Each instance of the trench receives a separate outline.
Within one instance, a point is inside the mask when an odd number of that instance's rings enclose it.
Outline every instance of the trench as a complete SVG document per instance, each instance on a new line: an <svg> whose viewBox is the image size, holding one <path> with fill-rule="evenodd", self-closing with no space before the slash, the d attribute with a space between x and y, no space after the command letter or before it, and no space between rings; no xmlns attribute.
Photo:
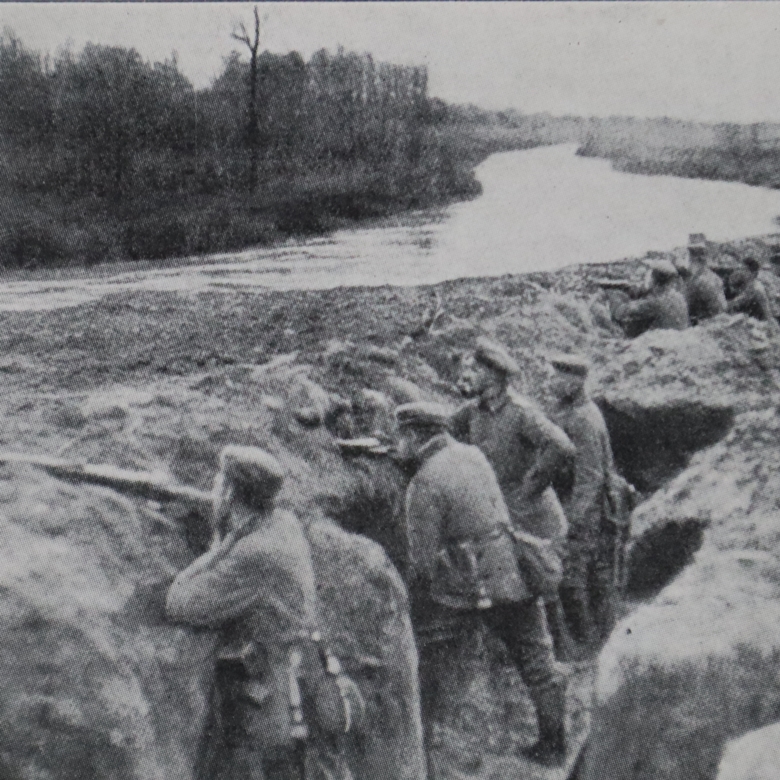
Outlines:
<svg viewBox="0 0 780 780"><path fill-rule="evenodd" d="M729 432L734 420L734 409L724 404L682 400L654 407L644 407L632 401L612 401L602 398L597 400L607 425L617 468L623 476L644 494L655 492L687 467L691 457L697 451L716 444Z"/></svg>
<svg viewBox="0 0 780 780"><path fill-rule="evenodd" d="M628 572L625 593L629 599L646 600L653 598L690 564L703 543L705 523L695 518L690 518L677 522L671 522L659 527L652 528L636 540L629 550L627 566Z"/></svg>
<svg viewBox="0 0 780 780"><path fill-rule="evenodd" d="M653 407L645 407L632 401L599 398L597 402L603 414L609 433L617 469L646 498L661 488L686 468L695 453L719 442L731 429L735 415L733 408L722 403L682 400ZM626 597L631 600L646 600L655 596L690 564L703 542L705 524L697 518L687 518L653 527L631 544L627 558Z"/></svg>
<svg viewBox="0 0 780 780"><path fill-rule="evenodd" d="M650 408L627 402L614 402L601 399L599 403L606 421L618 470L646 498L661 488L687 467L694 453L717 443L729 432L734 420L734 409L717 403L683 402ZM346 530L364 535L379 543L402 574L406 571L405 530L403 515L403 497L407 477L389 459L360 457L345 461L349 477L348 485L336 495L320 497L321 505L327 514ZM690 564L703 543L705 523L694 517L653 527L632 543L627 554L624 599L626 608L656 596ZM577 762L566 780L576 780L580 768ZM464 746L468 737L463 733Z"/></svg>

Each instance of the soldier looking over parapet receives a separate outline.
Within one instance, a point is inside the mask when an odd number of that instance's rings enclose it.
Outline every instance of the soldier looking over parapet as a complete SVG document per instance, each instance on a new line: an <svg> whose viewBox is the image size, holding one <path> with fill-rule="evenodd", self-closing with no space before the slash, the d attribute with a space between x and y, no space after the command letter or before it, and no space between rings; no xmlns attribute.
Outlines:
<svg viewBox="0 0 780 780"><path fill-rule="evenodd" d="M555 371L551 384L551 392L558 402L553 418L567 434L576 448L574 486L563 502L569 524L563 579L560 590L563 605L572 633L583 649L593 649L599 641L605 640L613 627L615 615L617 545L619 541L618 529L613 521L609 497L614 470L613 454L605 422L599 409L589 396L586 386L590 363L584 358L573 355L559 355L551 358L550 363Z"/></svg>
<svg viewBox="0 0 780 780"><path fill-rule="evenodd" d="M743 260L744 268L734 271L729 278L729 283L735 295L728 303L728 312L733 313L744 313L753 318L767 322L771 331L775 333L780 332L769 297L763 284L758 278L761 267L760 262L751 256Z"/></svg>
<svg viewBox="0 0 780 780"><path fill-rule="evenodd" d="M679 330L687 328L689 323L688 306L685 298L679 288L678 271L669 260L657 260L646 263L651 268L650 287L639 300L629 300L629 296L620 289L606 289L613 318L623 329L628 336L633 338L649 330L658 329L674 329Z"/></svg>
<svg viewBox="0 0 780 780"><path fill-rule="evenodd" d="M316 588L309 546L298 519L292 513L274 508L274 499L285 477L279 463L271 455L255 447L228 446L223 450L213 492L215 537L211 549L178 574L168 593L167 610L171 620L220 631L210 724L197 776L203 780L300 780L315 777L323 766L335 767L336 778L347 774L340 758L336 735L348 720L356 718L363 705L356 687L340 673L337 660L324 647L317 628Z"/></svg>
<svg viewBox="0 0 780 780"><path fill-rule="evenodd" d="M419 402L400 406L396 411L399 428L399 456L416 470L407 490L406 503L410 564L408 577L412 599L412 614L420 657L421 702L431 780L436 773L430 754L433 721L442 699L441 673L454 665L459 649L481 623L503 640L512 661L527 686L538 716L539 739L522 753L544 765L558 765L565 759L565 682L556 666L551 640L541 606L515 561L509 516L495 474L480 449L455 441L446 431L448 416L446 410L437 404Z"/></svg>
<svg viewBox="0 0 780 780"><path fill-rule="evenodd" d="M690 262L690 275L685 281L684 292L688 305L689 318L692 325L696 324L726 311L726 300L722 279L708 267L706 238L703 234L691 234L689 242L688 251Z"/></svg>

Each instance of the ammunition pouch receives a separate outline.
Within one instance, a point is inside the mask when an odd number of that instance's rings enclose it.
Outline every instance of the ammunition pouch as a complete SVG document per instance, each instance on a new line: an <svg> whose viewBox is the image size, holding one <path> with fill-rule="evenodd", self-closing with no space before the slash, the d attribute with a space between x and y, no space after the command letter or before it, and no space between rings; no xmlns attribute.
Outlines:
<svg viewBox="0 0 780 780"><path fill-rule="evenodd" d="M335 736L361 730L365 719L365 702L357 685L342 671L340 663L321 643L320 635L316 632L285 648L275 648L270 651L253 641L221 649L217 656L217 683L222 725L227 745L251 745L256 751L289 746L308 738L313 729Z"/></svg>
<svg viewBox="0 0 780 780"><path fill-rule="evenodd" d="M219 651L216 661L216 679L221 722L226 743L234 747L242 746L261 751L282 747L288 748L309 736L303 713L303 694L300 683L301 673L301 652L294 647L286 653L270 655L265 648L252 640L238 645L225 647Z"/></svg>

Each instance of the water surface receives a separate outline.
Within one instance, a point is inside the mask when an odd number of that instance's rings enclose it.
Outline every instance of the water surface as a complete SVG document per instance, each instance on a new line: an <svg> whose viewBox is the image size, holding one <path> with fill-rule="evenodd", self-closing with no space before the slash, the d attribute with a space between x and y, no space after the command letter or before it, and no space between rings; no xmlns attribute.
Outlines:
<svg viewBox="0 0 780 780"><path fill-rule="evenodd" d="M226 288L319 289L339 286L434 283L448 279L556 269L569 264L608 261L684 245L690 232L703 232L713 240L722 241L777 231L776 217L780 214L780 191L734 183L629 174L613 170L609 161L577 157L573 144L492 155L476 171L484 189L482 197L442 209L405 214L373 226L339 231L325 237L291 240L278 246L216 256L162 266L115 264L85 271L62 271L37 280L8 281L0 285L0 310L44 309L78 304L114 292L133 290L195 291Z"/></svg>

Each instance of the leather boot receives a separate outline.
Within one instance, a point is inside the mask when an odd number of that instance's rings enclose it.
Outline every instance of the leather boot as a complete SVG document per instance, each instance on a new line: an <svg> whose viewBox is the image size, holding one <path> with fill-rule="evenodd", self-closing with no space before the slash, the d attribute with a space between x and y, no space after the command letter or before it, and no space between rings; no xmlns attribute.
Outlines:
<svg viewBox="0 0 780 780"><path fill-rule="evenodd" d="M534 692L533 698L536 706L539 728L539 737L535 743L529 747L521 750L522 755L538 764L549 767L561 766L565 762L567 749L565 732L566 690L566 682L560 682L554 686L541 691Z"/></svg>

